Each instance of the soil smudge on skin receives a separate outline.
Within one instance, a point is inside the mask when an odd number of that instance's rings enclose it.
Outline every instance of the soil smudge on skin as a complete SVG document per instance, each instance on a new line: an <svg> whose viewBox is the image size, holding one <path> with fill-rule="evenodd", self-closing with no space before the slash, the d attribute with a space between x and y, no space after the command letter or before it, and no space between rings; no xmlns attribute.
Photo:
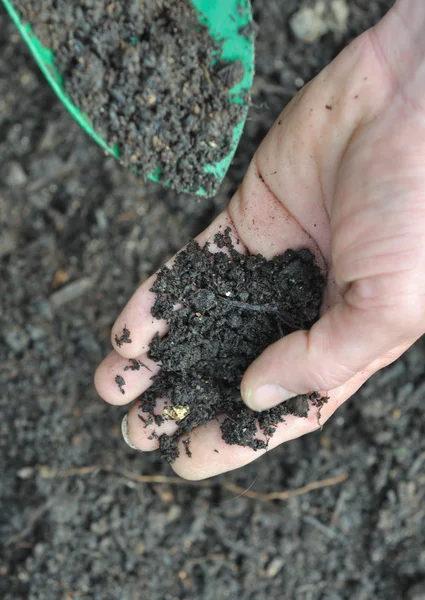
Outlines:
<svg viewBox="0 0 425 600"><path fill-rule="evenodd" d="M137 170L144 177L161 169L160 180L178 190L203 188L210 196L218 186L215 175L205 173L205 166L222 160L231 150L234 126L241 120L244 109L240 104L230 104L229 89L244 77L242 62L226 63L220 59L220 46L201 23L190 0L130 0L112 3L108 0L84 0L68 3L51 0L14 0L24 20L29 21L43 44L54 51L57 68L63 76L65 88L75 104L91 119L95 129L108 143L109 147L118 146L122 163Z"/></svg>
<svg viewBox="0 0 425 600"><path fill-rule="evenodd" d="M120 347L125 343L129 344L133 342L130 338L131 334L128 328L124 324L123 333L118 337L117 333L115 336L115 343L116 343L118 347Z"/></svg>
<svg viewBox="0 0 425 600"><path fill-rule="evenodd" d="M125 393L124 387L125 385L125 381L123 377L119 375L118 374L115 378L115 381L120 391L124 396Z"/></svg>
<svg viewBox="0 0 425 600"><path fill-rule="evenodd" d="M130 365L126 366L123 371L127 371L129 370L134 371L138 371L143 367L147 369L148 371L152 371L149 367L139 360L135 359L130 359Z"/></svg>
<svg viewBox="0 0 425 600"><path fill-rule="evenodd" d="M179 426L174 436L160 435L160 454L170 463L179 456L178 440L180 435L190 433L195 426L208 424L220 415L226 415L221 424L222 437L229 444L248 446L256 450L266 448L268 441L286 414L307 417L310 404L320 407L325 400L317 393L299 396L270 410L258 414L249 410L240 398L240 384L245 370L268 346L287 334L300 329L309 329L318 318L325 280L310 251L305 249L298 251L289 250L284 254L267 261L262 255L243 255L235 250L228 229L222 234L217 234L215 240L218 247L227 250L215 253L193 241L177 257L171 268L165 267L160 271L152 289L156 294L156 302L151 312L156 319L166 319L171 331L162 339L157 335L150 344L149 357L162 365L161 371L154 377L152 386L143 395L139 404L142 422L161 424L166 418L174 418ZM154 414L157 396L168 398L169 404L162 417ZM188 446L185 440L185 450L188 455Z"/></svg>

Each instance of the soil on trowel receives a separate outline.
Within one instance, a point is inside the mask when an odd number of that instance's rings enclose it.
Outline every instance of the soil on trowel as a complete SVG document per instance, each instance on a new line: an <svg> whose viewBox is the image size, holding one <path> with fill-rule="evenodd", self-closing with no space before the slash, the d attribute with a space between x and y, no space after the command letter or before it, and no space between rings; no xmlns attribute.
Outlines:
<svg viewBox="0 0 425 600"><path fill-rule="evenodd" d="M151 313L156 319L166 319L170 332L162 339L157 334L150 345L149 356L162 365L159 374L153 378L153 385L141 396L139 417L145 425L153 423L159 425L166 419L174 419L179 427L173 436L161 435L159 439L161 455L170 463L179 456L178 439L185 434L183 441L186 453L191 456L189 435L195 426L205 425L220 415L226 415L221 424L222 437L227 443L250 447L255 450L264 449L285 415L307 416L311 404L320 407L326 399L316 392L298 396L272 409L257 414L248 409L241 399L240 384L245 370L269 345L295 330L309 329L318 318L324 283L324 278L310 251L305 249L299 251L289 250L269 261L261 255L245 255L235 250L228 230L215 236L215 242L221 251L211 252L208 244L203 248L194 240L177 257L171 268L165 267L160 271L152 289L156 294L156 301ZM168 404L161 415L155 414L156 401L159 396L168 398Z"/></svg>
<svg viewBox="0 0 425 600"><path fill-rule="evenodd" d="M121 161L125 166L134 167L143 177L161 170L160 180L179 190L204 188L208 196L214 192L218 183L215 175L205 173L205 166L222 160L231 151L234 126L241 121L244 107L230 103L229 89L244 77L242 62L226 63L220 59L220 46L201 23L190 0L129 0L125 2L111 2L107 0L81 0L73 2L58 2L54 0L15 0L24 20L30 22L42 43L54 51L57 68L62 73L65 88L73 101L91 120L95 129L108 143L109 147L118 146Z"/></svg>

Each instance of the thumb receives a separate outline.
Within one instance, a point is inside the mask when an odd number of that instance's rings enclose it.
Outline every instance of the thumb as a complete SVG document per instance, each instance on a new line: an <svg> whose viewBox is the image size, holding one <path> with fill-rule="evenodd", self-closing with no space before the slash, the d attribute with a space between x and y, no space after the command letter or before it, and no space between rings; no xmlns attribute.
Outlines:
<svg viewBox="0 0 425 600"><path fill-rule="evenodd" d="M242 381L241 392L245 403L254 410L266 410L294 396L314 391L327 392L343 385L373 362L396 346L398 342L399 332L394 331L394 321L386 311L380 314L378 310L366 310L352 306L344 301L335 306L314 324L311 330L294 332L270 346L248 369Z"/></svg>

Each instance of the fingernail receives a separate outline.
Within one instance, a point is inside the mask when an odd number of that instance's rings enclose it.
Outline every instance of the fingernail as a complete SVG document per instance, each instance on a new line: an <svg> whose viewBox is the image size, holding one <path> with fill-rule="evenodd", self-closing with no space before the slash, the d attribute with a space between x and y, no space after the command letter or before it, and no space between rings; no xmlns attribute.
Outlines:
<svg viewBox="0 0 425 600"><path fill-rule="evenodd" d="M276 384L267 384L262 386L254 391L249 390L245 396L245 401L252 410L260 411L269 409L297 395L296 393L291 392Z"/></svg>
<svg viewBox="0 0 425 600"><path fill-rule="evenodd" d="M131 448L135 450L139 450L138 449L131 441L129 436L128 417L128 412L124 417L122 421L121 428L123 438L127 445Z"/></svg>

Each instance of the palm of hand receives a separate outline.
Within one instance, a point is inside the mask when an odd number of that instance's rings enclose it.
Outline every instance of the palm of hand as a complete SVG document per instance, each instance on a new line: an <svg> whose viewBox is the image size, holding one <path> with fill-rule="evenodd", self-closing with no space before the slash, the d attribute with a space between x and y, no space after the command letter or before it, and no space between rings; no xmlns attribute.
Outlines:
<svg viewBox="0 0 425 600"><path fill-rule="evenodd" d="M247 371L242 386L244 400L257 409L260 395L265 409L283 398L278 385L295 394L316 389L329 392L330 401L321 411L322 424L375 371L396 359L422 332L425 311L422 278L417 276L425 263L425 175L421 166L425 160L425 111L411 103L395 84L396 78L377 51L375 33L368 32L345 51L288 106L258 150L243 183L226 210L197 240L202 244L212 239L220 226L232 226L246 251L271 257L290 248L310 247L321 266L328 271L328 283L321 318L310 332L297 332L272 345ZM96 385L101 397L114 404L123 404L135 399L149 386L150 378L157 368L146 356L148 346L159 325L150 318L152 277L138 289L116 322L112 335L114 350L101 364L96 374ZM192 459L183 452L173 466L177 473L189 479L199 479L242 466L262 454L249 449L227 445L222 441L218 423L193 431L191 442ZM171 433L175 426L168 420L161 428L143 427L137 418L137 402L128 415L128 434L133 445L146 452L157 447L156 439L149 439L154 428L159 433ZM312 409L307 419L287 418L270 442L268 449L318 428L316 411ZM127 372L125 397L120 392L114 380L128 364L128 358L137 358L152 371ZM132 344L117 347L115 336L120 336L125 325L131 330ZM160 324L160 332L165 332L165 324Z"/></svg>

